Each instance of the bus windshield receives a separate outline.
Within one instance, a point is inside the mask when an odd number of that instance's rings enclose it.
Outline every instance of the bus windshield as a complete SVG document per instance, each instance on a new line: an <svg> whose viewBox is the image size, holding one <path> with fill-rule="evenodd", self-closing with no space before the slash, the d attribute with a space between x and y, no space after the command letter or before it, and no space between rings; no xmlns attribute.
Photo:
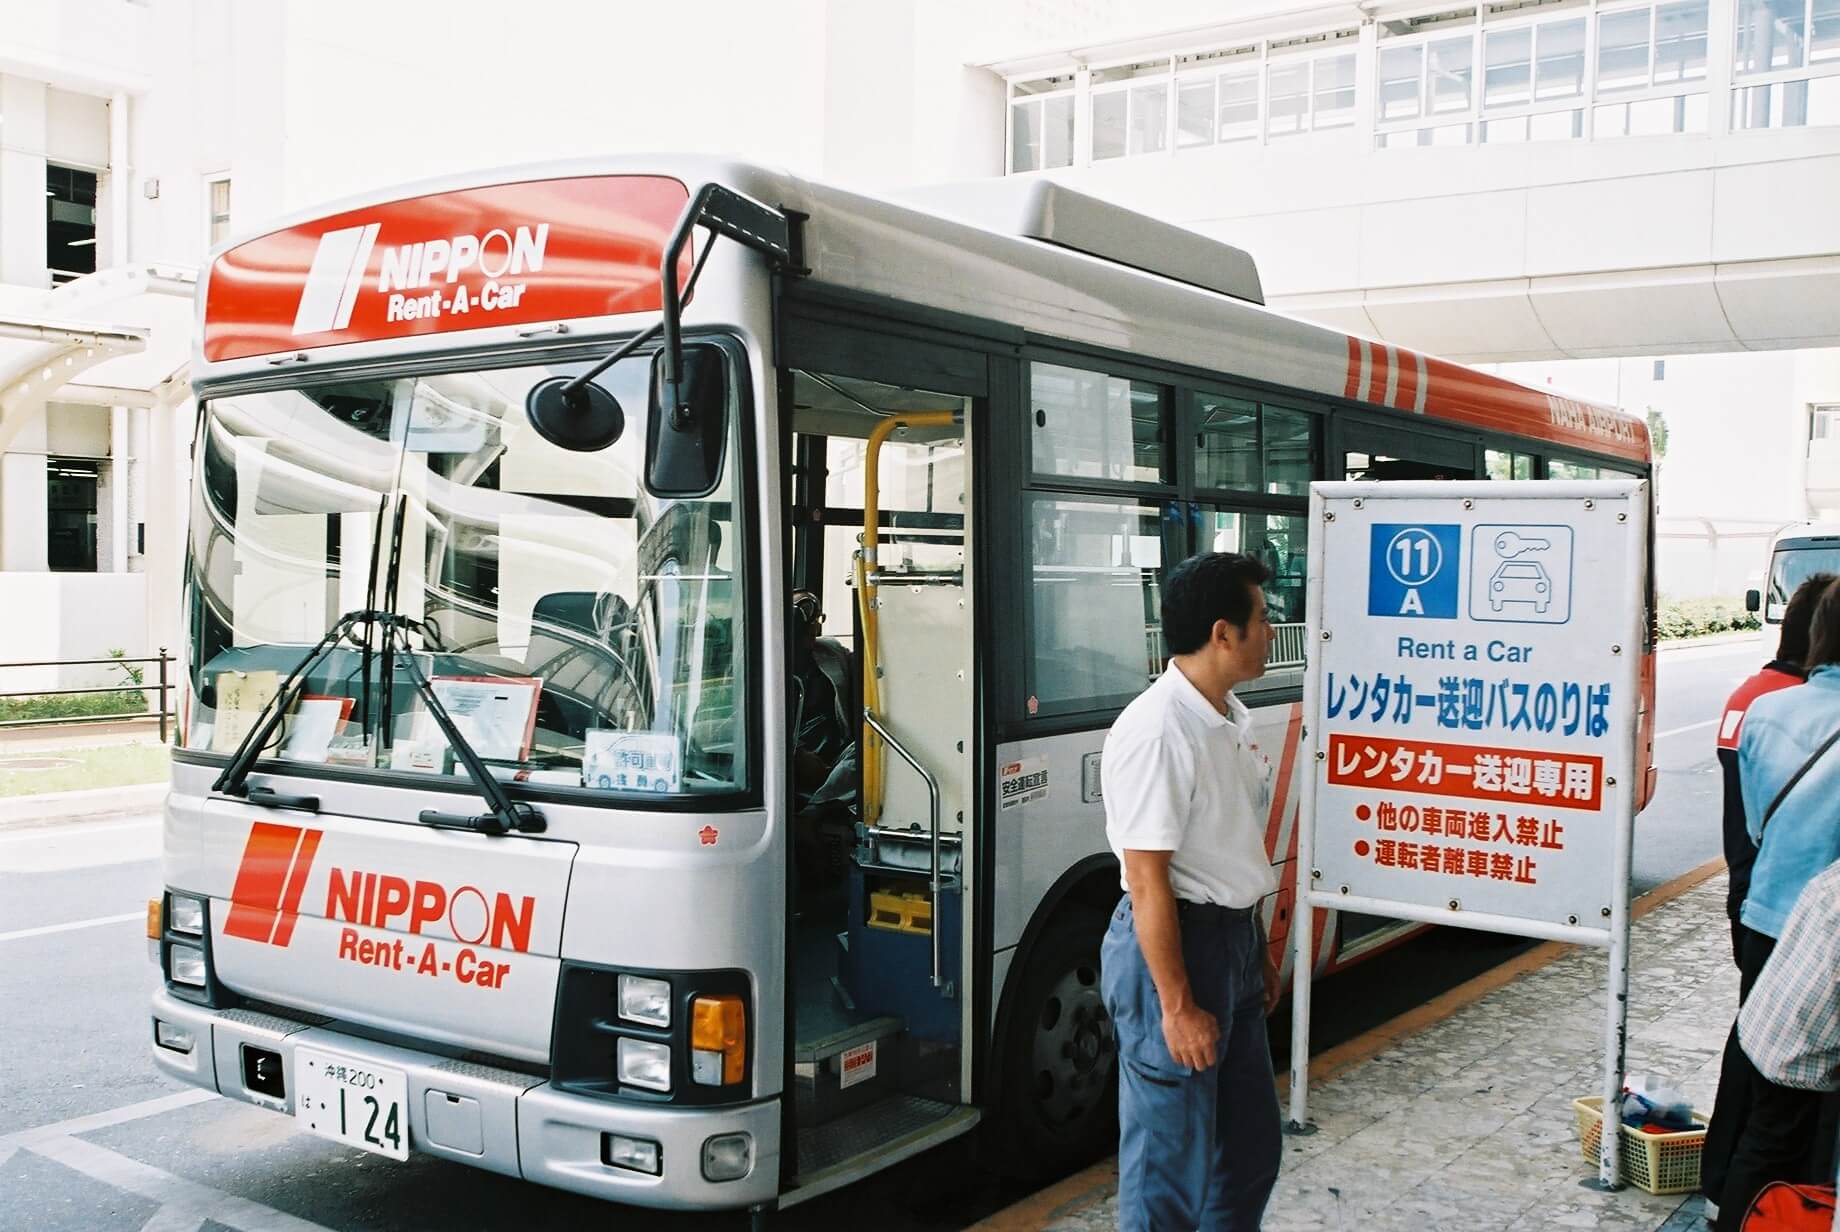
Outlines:
<svg viewBox="0 0 1840 1232"><path fill-rule="evenodd" d="M1840 544L1818 546L1779 548L1772 557L1764 618L1771 623L1781 623L1788 601L1804 580L1817 573L1840 573Z"/></svg>
<svg viewBox="0 0 1840 1232"><path fill-rule="evenodd" d="M544 441L525 418L525 393L537 382L582 371L581 363L352 381L214 398L205 405L196 461L188 575L191 708L184 739L191 750L232 753L290 672L345 612L391 611L413 622L408 651L462 737L503 779L648 796L729 793L746 784L742 552L732 443L715 490L699 500L653 498L642 484L649 360L636 355L597 378L626 411L624 434L604 451L573 453ZM308 673L302 697L262 755L286 761L451 776L465 774L400 659L385 662L383 631L359 624ZM731 438L741 417L728 408Z"/></svg>

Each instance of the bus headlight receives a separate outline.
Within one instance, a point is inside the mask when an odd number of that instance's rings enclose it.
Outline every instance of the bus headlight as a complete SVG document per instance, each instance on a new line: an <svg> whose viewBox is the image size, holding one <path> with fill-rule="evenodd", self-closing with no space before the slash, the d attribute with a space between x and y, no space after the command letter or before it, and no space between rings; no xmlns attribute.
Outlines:
<svg viewBox="0 0 1840 1232"><path fill-rule="evenodd" d="M661 1092L668 1092L671 1088L671 1053L667 1044L622 1037L617 1044L617 1076L620 1083Z"/></svg>
<svg viewBox="0 0 1840 1232"><path fill-rule="evenodd" d="M661 1028L669 1027L671 1022L671 986L668 981L626 974L618 976L618 1010L620 1017L632 1021Z"/></svg>
<svg viewBox="0 0 1840 1232"><path fill-rule="evenodd" d="M204 990L207 983L207 971L205 957L202 948L175 942L168 947L169 977L173 982Z"/></svg>
<svg viewBox="0 0 1840 1232"><path fill-rule="evenodd" d="M205 904L200 898L175 893L170 895L170 904L167 923L172 932L194 937L201 937L205 929Z"/></svg>

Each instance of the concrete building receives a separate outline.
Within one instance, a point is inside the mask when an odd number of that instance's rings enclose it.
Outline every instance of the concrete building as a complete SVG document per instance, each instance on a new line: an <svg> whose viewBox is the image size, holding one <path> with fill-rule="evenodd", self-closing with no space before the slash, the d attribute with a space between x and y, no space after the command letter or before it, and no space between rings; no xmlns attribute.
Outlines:
<svg viewBox="0 0 1840 1232"><path fill-rule="evenodd" d="M10 638L0 661L146 653L178 637L194 274L213 244L339 197L456 170L620 149L725 150L879 193L946 181L1045 175L1251 248L1275 306L1363 333L1663 415L1672 429L1664 473L1664 582L1677 592L1738 590L1768 526L1840 504L1840 351L1840 157L1840 0L1498 0L1494 3L1288 0L1076 0L711 3L693 14L558 0L379 5L348 0L0 0L0 606Z"/></svg>

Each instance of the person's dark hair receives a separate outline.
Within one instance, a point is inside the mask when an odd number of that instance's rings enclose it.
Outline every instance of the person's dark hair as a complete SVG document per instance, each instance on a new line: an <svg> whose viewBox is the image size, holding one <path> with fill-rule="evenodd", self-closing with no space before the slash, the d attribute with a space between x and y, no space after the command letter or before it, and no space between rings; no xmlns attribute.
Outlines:
<svg viewBox="0 0 1840 1232"><path fill-rule="evenodd" d="M1798 586L1785 607L1776 659L1802 665L1809 658L1811 621L1816 603L1823 591L1836 580L1837 574L1820 572L1811 575Z"/></svg>
<svg viewBox="0 0 1840 1232"><path fill-rule="evenodd" d="M1173 655L1193 653L1207 644L1215 623L1223 619L1244 633L1253 611L1253 587L1263 585L1271 575L1266 566L1252 557L1236 553L1216 552L1192 556L1170 569L1161 587L1161 619L1167 650Z"/></svg>
<svg viewBox="0 0 1840 1232"><path fill-rule="evenodd" d="M1808 652L1804 661L1809 670L1840 663L1840 579L1834 579L1821 588L1813 603L1810 623Z"/></svg>

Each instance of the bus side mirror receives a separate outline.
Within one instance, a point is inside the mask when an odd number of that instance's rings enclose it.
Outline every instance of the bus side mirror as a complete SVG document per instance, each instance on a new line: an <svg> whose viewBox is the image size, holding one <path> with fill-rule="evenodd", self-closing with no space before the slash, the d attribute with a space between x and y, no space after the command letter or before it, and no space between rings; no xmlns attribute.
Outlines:
<svg viewBox="0 0 1840 1232"><path fill-rule="evenodd" d="M662 350L654 357L650 385L650 413L647 420L645 471L647 489L656 496L690 499L707 495L720 479L727 434L726 425L729 403L728 364L720 347L707 343L686 343L682 348L679 389L674 400L666 386Z"/></svg>
<svg viewBox="0 0 1840 1232"><path fill-rule="evenodd" d="M1758 613L1762 608L1760 591L1756 589L1751 589L1746 591L1745 602L1747 613Z"/></svg>

